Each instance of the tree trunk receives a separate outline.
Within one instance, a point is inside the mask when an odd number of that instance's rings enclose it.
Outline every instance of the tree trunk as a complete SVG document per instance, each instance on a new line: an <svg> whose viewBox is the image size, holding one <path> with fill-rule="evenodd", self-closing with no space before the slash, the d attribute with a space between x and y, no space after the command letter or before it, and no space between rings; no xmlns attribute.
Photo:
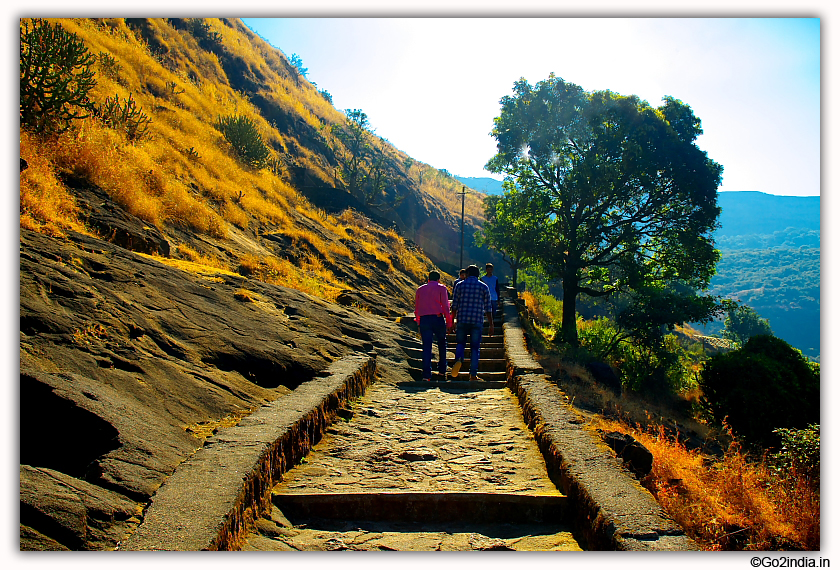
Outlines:
<svg viewBox="0 0 840 570"><path fill-rule="evenodd" d="M576 325L576 298L578 294L578 281L576 277L565 276L562 280L563 292L563 300L561 330L561 336L563 341L573 346L578 346L578 335Z"/></svg>

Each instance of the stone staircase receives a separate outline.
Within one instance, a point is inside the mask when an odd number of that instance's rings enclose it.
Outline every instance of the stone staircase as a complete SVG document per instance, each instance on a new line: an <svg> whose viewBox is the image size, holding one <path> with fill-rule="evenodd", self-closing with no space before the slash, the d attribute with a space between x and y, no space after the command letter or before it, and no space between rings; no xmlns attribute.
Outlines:
<svg viewBox="0 0 840 570"><path fill-rule="evenodd" d="M409 358L408 378L380 378L344 415L345 421L330 428L303 463L290 470L272 492L273 513L257 522L257 531L250 534L242 549L248 550L581 550L568 521L567 497L552 484L532 433L525 424L515 396L506 386L506 366L502 314L499 310L494 337L482 336L478 381L469 381L469 343L462 372L456 379L434 375L431 382L421 380L422 348L420 341L402 346ZM450 333L447 343L449 367L454 360L455 335ZM416 329L412 315L403 319L403 323Z"/></svg>

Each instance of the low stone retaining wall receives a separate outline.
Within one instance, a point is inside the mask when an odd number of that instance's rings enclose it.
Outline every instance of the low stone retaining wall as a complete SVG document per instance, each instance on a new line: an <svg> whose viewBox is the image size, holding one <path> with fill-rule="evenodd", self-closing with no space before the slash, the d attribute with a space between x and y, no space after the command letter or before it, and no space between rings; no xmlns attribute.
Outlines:
<svg viewBox="0 0 840 570"><path fill-rule="evenodd" d="M582 546L590 550L699 550L697 546L674 521L670 519L651 494L623 468L620 460L592 434L583 428L584 420L565 403L562 392L544 373L542 368L527 351L524 334L516 304L505 304L504 326L509 387L518 396L525 420L533 432L545 459L550 477L569 498L569 509Z"/></svg>
<svg viewBox="0 0 840 570"><path fill-rule="evenodd" d="M295 465L321 437L328 425L335 419L336 411L346 402L361 395L373 380L376 367L375 356L358 355L345 358L332 364L323 376L302 384L292 393L264 406L241 421L237 426L223 430L206 441L204 446L182 464L155 494L138 529L120 545L120 550L153 550L186 551L236 549L251 523L270 507L272 489L283 473Z"/></svg>

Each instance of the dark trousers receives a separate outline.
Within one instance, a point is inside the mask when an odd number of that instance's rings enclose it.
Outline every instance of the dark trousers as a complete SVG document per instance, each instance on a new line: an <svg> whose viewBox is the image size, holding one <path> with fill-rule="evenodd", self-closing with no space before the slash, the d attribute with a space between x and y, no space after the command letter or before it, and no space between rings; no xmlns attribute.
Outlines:
<svg viewBox="0 0 840 570"><path fill-rule="evenodd" d="M480 346L482 335L483 324L463 323L458 322L456 333L456 342L455 361L463 361L467 340L469 337L471 348L470 371L470 376L476 376L477 372L480 354Z"/></svg>
<svg viewBox="0 0 840 570"><path fill-rule="evenodd" d="M422 376L424 379L431 378L433 340L437 339L438 353L439 357L438 362L438 370L440 374L445 375L447 366L446 353L446 322L444 317L439 315L426 315L420 317L419 328L423 346L423 367Z"/></svg>

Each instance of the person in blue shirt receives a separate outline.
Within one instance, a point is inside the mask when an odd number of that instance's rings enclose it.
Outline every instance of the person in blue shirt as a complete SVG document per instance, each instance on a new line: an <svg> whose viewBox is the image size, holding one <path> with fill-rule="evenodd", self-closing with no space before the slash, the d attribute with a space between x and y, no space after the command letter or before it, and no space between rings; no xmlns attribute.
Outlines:
<svg viewBox="0 0 840 570"><path fill-rule="evenodd" d="M487 285L490 291L492 308L494 316L498 309L498 303L500 292L498 277L493 274L494 270L494 267L492 263L487 263L485 269L485 276L480 279Z"/></svg>
<svg viewBox="0 0 840 570"><path fill-rule="evenodd" d="M453 288L453 295L454 293L454 288L461 282L466 278L466 269L460 269L459 272L459 277L454 281Z"/></svg>
<svg viewBox="0 0 840 570"><path fill-rule="evenodd" d="M489 336L493 336L494 328L490 298L490 291L486 284L478 279L480 272L476 265L470 265L466 270L467 277L455 287L451 309L453 316L457 320L455 360L450 372L451 378L457 378L462 367L467 338L469 337L471 346L470 381L476 381L482 332L485 316L489 321Z"/></svg>

